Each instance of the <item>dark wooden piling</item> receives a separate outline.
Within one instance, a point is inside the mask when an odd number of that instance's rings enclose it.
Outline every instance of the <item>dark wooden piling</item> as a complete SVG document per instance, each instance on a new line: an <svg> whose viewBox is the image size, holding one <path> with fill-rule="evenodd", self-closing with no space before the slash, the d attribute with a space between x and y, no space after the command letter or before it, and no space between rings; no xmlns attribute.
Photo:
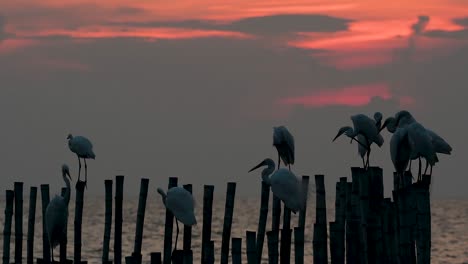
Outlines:
<svg viewBox="0 0 468 264"><path fill-rule="evenodd" d="M172 252L172 244L173 226L173 222L174 218L172 213L167 209L166 208L165 221L164 243L164 248L163 263L166 264L170 264L171 260ZM176 177L169 177L168 188L169 191L172 188L177 186L178 182L178 178Z"/></svg>
<svg viewBox="0 0 468 264"><path fill-rule="evenodd" d="M313 249L314 263L319 264L328 262L327 243L327 228L326 205L326 197L324 181L324 175L315 175L316 195L316 221L314 225L313 240Z"/></svg>
<svg viewBox="0 0 468 264"><path fill-rule="evenodd" d="M395 227L393 223L393 214L392 209L393 205L390 198L385 198L383 202L382 209L381 220L382 218L382 233L383 237L382 242L383 246L382 259L382 263L397 264L396 260L397 252L395 246L397 242L395 241L396 237L395 232L396 232Z"/></svg>
<svg viewBox="0 0 468 264"><path fill-rule="evenodd" d="M185 226L184 224L183 238L183 242L184 260L184 264L192 264L193 262L193 251L191 250L192 236L192 227L190 226ZM184 190L185 188L188 192L192 193L192 185L190 184L187 184L183 185Z"/></svg>
<svg viewBox="0 0 468 264"><path fill-rule="evenodd" d="M202 239L202 257L201 259L203 264L206 257L206 255L205 257L207 247L209 247L211 242L211 230L212 214L213 194L214 190L214 186L212 185L206 185L204 186L203 209L203 216Z"/></svg>
<svg viewBox="0 0 468 264"><path fill-rule="evenodd" d="M359 206L358 208L359 203L358 186L357 179L353 178L352 183L347 183L346 192L346 202L347 206L346 213L346 263L360 263L359 247L359 243L355 243L359 240L359 229L360 223Z"/></svg>
<svg viewBox="0 0 468 264"><path fill-rule="evenodd" d="M48 241L46 222L45 216L46 214L46 209L50 201L49 186L48 184L43 184L39 187L41 187L42 210L42 230L43 234L42 238L43 242L43 257L42 259L38 259L38 263L40 261L44 263L50 263L51 261L49 239Z"/></svg>
<svg viewBox="0 0 468 264"><path fill-rule="evenodd" d="M369 176L368 202L367 223L367 234L368 256L368 263L384 263L383 255L383 250L382 217L382 212L384 195L383 178L383 170L378 167L371 167L366 171Z"/></svg>
<svg viewBox="0 0 468 264"><path fill-rule="evenodd" d="M242 238L237 238L233 237L232 240L232 245L231 249L232 261L233 264L241 264L242 262Z"/></svg>
<svg viewBox="0 0 468 264"><path fill-rule="evenodd" d="M105 264L110 264L109 257L110 239L111 235L112 217L112 201L113 185L113 181L111 180L106 180L104 181L105 189L105 223L103 241L102 263Z"/></svg>
<svg viewBox="0 0 468 264"><path fill-rule="evenodd" d="M257 264L257 260L256 243L256 232L252 231L246 231L246 243L247 263L250 264Z"/></svg>
<svg viewBox="0 0 468 264"><path fill-rule="evenodd" d="M14 191L12 190L6 190L6 199L4 224L3 237L3 264L9 264L10 262L10 245L11 233L11 229L13 214L14 195Z"/></svg>
<svg viewBox="0 0 468 264"><path fill-rule="evenodd" d="M347 177L341 177L339 182L338 182L336 187L338 194L336 197L339 201L337 205L335 217L335 223L334 227L336 235L335 236L336 239L335 244L336 245L334 249L336 251L335 254L336 263L345 263L345 232L346 210L346 195Z"/></svg>
<svg viewBox="0 0 468 264"><path fill-rule="evenodd" d="M269 200L270 186L262 180L261 185L262 185L261 190L261 201L259 219L257 233L257 240L256 242L258 263L262 263L261 262L263 251L263 247L265 235L269 204Z"/></svg>
<svg viewBox="0 0 468 264"><path fill-rule="evenodd" d="M132 254L132 258L133 258L135 263L141 263L142 256L141 254L143 235L144 220L145 216L146 204L148 192L149 179L143 177L141 180L137 215L136 224L135 239L134 246L134 250Z"/></svg>
<svg viewBox="0 0 468 264"><path fill-rule="evenodd" d="M171 261L172 259L172 264L183 264L184 254L183 250L174 250L172 254Z"/></svg>
<svg viewBox="0 0 468 264"><path fill-rule="evenodd" d="M295 227L294 230L294 237L295 257L295 264L303 264L304 262L304 228L302 227Z"/></svg>
<svg viewBox="0 0 468 264"><path fill-rule="evenodd" d="M280 263L285 264L286 264L290 263L291 241L291 234L292 232L290 226L291 214L291 210L285 206L284 205L283 220L283 227L281 231L281 235L280 254Z"/></svg>
<svg viewBox="0 0 468 264"><path fill-rule="evenodd" d="M202 260L202 263L210 264L214 264L215 262L214 242L215 241L209 241L205 249L205 258L206 259Z"/></svg>
<svg viewBox="0 0 468 264"><path fill-rule="evenodd" d="M356 167L352 167L353 180L353 184L356 178L357 179L359 199L359 213L360 217L359 236L361 263L366 264L368 263L368 246L367 242L368 226L369 200L369 193L370 175L369 171L362 168Z"/></svg>
<svg viewBox="0 0 468 264"><path fill-rule="evenodd" d="M231 228L232 224L234 207L236 187L236 182L228 182L227 185L227 190L225 206L225 211L223 229L222 234L221 257L221 264L227 264L229 260L229 247L231 232Z"/></svg>
<svg viewBox="0 0 468 264"><path fill-rule="evenodd" d="M28 221L27 242L27 263L29 264L33 264L34 262L34 237L35 221L36 207L37 191L37 187L32 186L34 187L30 187L29 206Z"/></svg>
<svg viewBox="0 0 468 264"><path fill-rule="evenodd" d="M67 229L65 229L64 232L64 237L60 244L59 253L60 251L59 259L61 263L67 263L71 262L71 260L67 260L67 240L68 242L67 233ZM68 188L64 187L61 190L61 194L62 198L64 196L67 189ZM66 225L68 228L68 219L66 219Z"/></svg>
<svg viewBox="0 0 468 264"><path fill-rule="evenodd" d="M338 245L338 234L337 230L338 224L337 222L329 222L329 229L330 235L329 233L330 243L330 255L331 263L335 264L336 263L342 263L344 262L340 262L338 255L338 249L337 251Z"/></svg>
<svg viewBox="0 0 468 264"><path fill-rule="evenodd" d="M14 196L15 209L14 213L15 223L15 263L22 264L23 232L23 182L14 182Z"/></svg>
<svg viewBox="0 0 468 264"><path fill-rule="evenodd" d="M162 263L161 256L161 252L154 252L150 253L150 263L153 264L160 264Z"/></svg>
<svg viewBox="0 0 468 264"><path fill-rule="evenodd" d="M268 244L268 263L271 264L277 264L279 259L278 245L279 241L279 230L274 230L266 232Z"/></svg>
<svg viewBox="0 0 468 264"><path fill-rule="evenodd" d="M123 212L123 199L124 179L124 175L118 175L115 179L116 184L115 203L115 209L114 240L114 264L122 264L122 234Z"/></svg>
<svg viewBox="0 0 468 264"><path fill-rule="evenodd" d="M421 183L418 183L415 189L415 194L417 202L417 237L416 241L417 251L417 264L423 264L430 263L431 247L431 221L430 198L430 189L431 175L423 175Z"/></svg>
<svg viewBox="0 0 468 264"><path fill-rule="evenodd" d="M278 230L280 229L281 213L281 200L277 197L274 195L273 194L272 209L272 229L270 230Z"/></svg>
<svg viewBox="0 0 468 264"><path fill-rule="evenodd" d="M84 191L86 186L85 182L78 181L76 185L76 195L75 208L74 231L74 263L81 263L81 254L82 238L81 240L82 232L82 219L84 200Z"/></svg>

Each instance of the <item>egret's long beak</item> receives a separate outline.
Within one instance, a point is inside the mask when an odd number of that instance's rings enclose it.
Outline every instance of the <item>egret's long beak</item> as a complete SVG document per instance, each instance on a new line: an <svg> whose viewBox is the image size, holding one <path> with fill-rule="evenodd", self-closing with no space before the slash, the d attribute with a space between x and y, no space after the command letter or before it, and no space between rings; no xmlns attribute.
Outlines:
<svg viewBox="0 0 468 264"><path fill-rule="evenodd" d="M71 181L72 179L72 178L69 172L66 172L66 173L70 179Z"/></svg>
<svg viewBox="0 0 468 264"><path fill-rule="evenodd" d="M346 131L347 128L343 127L345 128L340 128L340 129L335 137L332 141L333 142Z"/></svg>
<svg viewBox="0 0 468 264"><path fill-rule="evenodd" d="M386 128L389 122L390 122L390 118L387 118L382 125L379 130L379 134L381 130L382 131L385 127Z"/></svg>
<svg viewBox="0 0 468 264"><path fill-rule="evenodd" d="M248 171L249 172L251 172L259 168L260 167L267 165L265 163L265 161L263 161Z"/></svg>

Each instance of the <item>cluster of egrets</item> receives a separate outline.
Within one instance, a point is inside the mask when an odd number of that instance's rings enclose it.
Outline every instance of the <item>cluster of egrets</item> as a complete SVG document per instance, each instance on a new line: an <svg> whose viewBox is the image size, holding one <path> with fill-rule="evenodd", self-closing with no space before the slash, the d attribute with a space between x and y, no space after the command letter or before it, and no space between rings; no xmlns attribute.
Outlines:
<svg viewBox="0 0 468 264"><path fill-rule="evenodd" d="M385 128L393 134L390 143L390 155L396 171L400 177L407 169L411 170L411 160L419 159L418 181L421 180L421 157L426 160L425 174L429 166L432 175L432 168L438 160L437 153L451 154L452 149L448 143L434 132L424 127L407 111L400 111L393 117L388 117L382 125L382 114L378 112L374 114L374 119L362 114L350 116L354 127L346 126L341 128L333 141L344 134L358 143L358 152L362 159L364 169L369 168L369 158L373 142L381 147L385 141L380 133ZM261 167L266 167L261 173L263 181L270 186L274 196L280 199L294 214L302 208L303 202L299 178L291 170L295 157L294 138L285 126L280 126L273 129L273 145L278 153L278 161L277 168L273 159L267 158L253 168L249 172ZM65 234L68 211L68 205L70 198L70 182L67 177L71 178L68 166L62 165L62 175L67 187L64 196L56 196L49 204L46 210L46 225L53 258L53 248L60 244ZM179 231L178 220L185 225L191 226L197 223L194 213L194 201L191 193L180 187L173 187L166 193L160 188L156 189L162 197L163 204L176 218L177 231L175 245L176 249ZM87 168L86 159L95 159L92 144L87 138L80 136L73 137L70 133L68 137L68 145L71 151L77 155L79 163L78 182L80 182L81 164L81 159L84 159L85 167L85 186L87 179ZM280 168L281 161L289 168Z"/></svg>

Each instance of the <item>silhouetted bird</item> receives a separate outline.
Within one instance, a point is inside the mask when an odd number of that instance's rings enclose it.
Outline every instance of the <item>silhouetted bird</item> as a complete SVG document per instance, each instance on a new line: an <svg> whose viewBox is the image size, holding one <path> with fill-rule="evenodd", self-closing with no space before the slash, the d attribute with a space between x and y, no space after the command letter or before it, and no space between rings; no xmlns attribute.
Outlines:
<svg viewBox="0 0 468 264"><path fill-rule="evenodd" d="M278 155L278 169L280 168L280 164L281 160L284 162L285 166L288 166L290 171L290 165L293 165L295 160L295 149L294 138L285 126L273 127L273 145L277 149Z"/></svg>
<svg viewBox="0 0 468 264"><path fill-rule="evenodd" d="M75 136L75 137L71 134L69 134L67 138L68 140L68 146L71 151L77 155L79 163L79 166L78 181L80 181L81 166L81 162L80 158L84 159L85 167L85 183L87 183L87 166L86 159L95 159L95 155L93 151L93 146L90 140L85 137L81 136Z"/></svg>

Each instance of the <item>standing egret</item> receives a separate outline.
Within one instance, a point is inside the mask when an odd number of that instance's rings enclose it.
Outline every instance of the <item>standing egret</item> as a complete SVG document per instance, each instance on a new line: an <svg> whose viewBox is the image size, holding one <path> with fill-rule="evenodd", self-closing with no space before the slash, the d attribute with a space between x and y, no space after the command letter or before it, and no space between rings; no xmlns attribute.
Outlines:
<svg viewBox="0 0 468 264"><path fill-rule="evenodd" d="M66 233L68 213L68 206L70 198L70 194L71 190L70 185L71 176L70 175L68 166L64 164L62 167L62 177L65 182L66 186L66 190L63 196L64 197L56 195L47 205L45 217L46 229L50 246L51 251L52 261L53 263L53 249L58 245L65 239ZM68 176L70 180L66 177Z"/></svg>
<svg viewBox="0 0 468 264"><path fill-rule="evenodd" d="M353 123L354 129L348 126L345 126L339 129L338 133L332 141L334 141L343 134L347 135L349 137L353 140L357 141L363 148L367 148L367 164L363 167L369 167L369 158L371 149L370 147L372 143L376 143L380 148L383 144L384 140L380 134L379 128L377 128L376 120L373 120L364 114L352 115L351 119ZM365 142L361 142L360 140L355 138L359 135L361 135L365 138ZM376 114L377 118L378 116L377 112Z"/></svg>
<svg viewBox="0 0 468 264"><path fill-rule="evenodd" d="M273 127L273 145L277 149L278 155L278 170L280 167L280 163L283 159L284 165L289 167L290 171L290 164L294 164L295 158L295 149L294 138L285 126Z"/></svg>
<svg viewBox="0 0 468 264"><path fill-rule="evenodd" d="M79 168L78 181L80 181L81 165L80 157L81 158L83 158L85 165L85 185L87 182L87 166L86 159L92 159L94 160L96 156L95 155L93 151L93 146L90 140L85 137L81 136L75 136L75 137L71 134L69 134L67 138L68 140L68 146L71 151L77 155L79 162Z"/></svg>
<svg viewBox="0 0 468 264"><path fill-rule="evenodd" d="M176 219L177 232L176 236L175 247L176 251L179 231L178 223L177 221L181 221L184 225L189 226L194 226L197 222L194 213L194 200L192 194L183 188L181 187L173 187L168 190L167 194L160 188L157 189L158 193L162 196L163 203L168 210L173 214Z"/></svg>
<svg viewBox="0 0 468 264"><path fill-rule="evenodd" d="M264 166L268 166L261 172L262 180L266 183L271 186L271 189L274 195L283 201L284 205L288 208L294 213L302 209L302 195L300 182L296 176L289 170L285 168L282 168L275 171L275 164L273 160L269 158L267 158L260 163L249 171L250 172L258 168Z"/></svg>

